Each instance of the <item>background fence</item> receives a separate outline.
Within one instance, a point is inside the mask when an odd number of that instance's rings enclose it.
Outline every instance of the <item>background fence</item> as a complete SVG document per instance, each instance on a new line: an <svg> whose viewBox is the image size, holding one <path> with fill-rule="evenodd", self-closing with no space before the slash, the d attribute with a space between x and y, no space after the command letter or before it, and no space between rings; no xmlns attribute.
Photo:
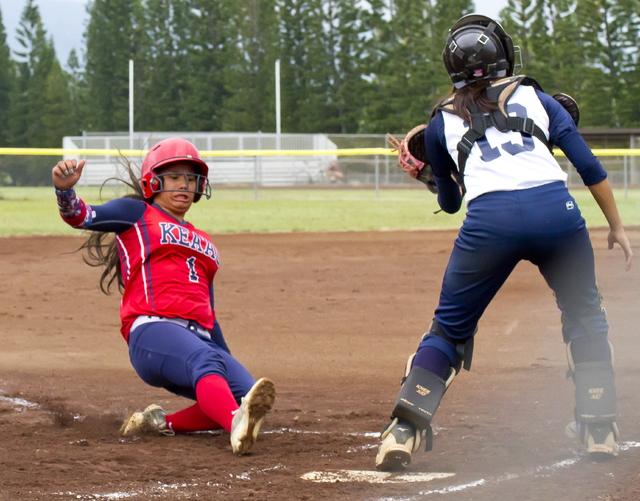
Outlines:
<svg viewBox="0 0 640 501"><path fill-rule="evenodd" d="M127 134L92 134L64 138L63 149L75 151L64 158L89 158L80 185L89 186L100 186L107 178L121 176L123 157L139 168L145 151L163 138L179 136L191 141L202 151L204 159L210 166L210 180L214 188L252 188L256 190L269 187L323 187L414 188L423 186L397 168L397 157L388 150L385 135L268 134L258 133L168 133L136 133L132 138ZM16 154L7 154L7 148L0 157L0 186L51 186L51 169L62 157L62 150L46 150L34 155L32 150L9 150ZM636 145L637 137L631 137L608 146L627 146L626 150L595 150L608 174L613 187L628 189L640 188L640 150L630 151L627 145ZM557 151L558 162L568 174L570 187L583 187L579 176L568 160ZM109 154L79 154L78 150L97 150L110 150ZM592 139L583 133L591 146L601 146L600 136Z"/></svg>

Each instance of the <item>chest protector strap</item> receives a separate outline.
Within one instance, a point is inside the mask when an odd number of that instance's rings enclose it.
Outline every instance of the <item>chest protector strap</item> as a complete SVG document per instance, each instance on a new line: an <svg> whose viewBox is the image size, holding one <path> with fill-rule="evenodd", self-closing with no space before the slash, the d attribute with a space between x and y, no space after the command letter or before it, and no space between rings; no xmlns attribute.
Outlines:
<svg viewBox="0 0 640 501"><path fill-rule="evenodd" d="M536 125L532 119L509 115L506 108L508 101L526 77L521 75L497 80L486 89L487 97L498 104L498 110L485 114L476 109L470 109L471 115L471 123L468 130L462 137L457 146L458 156L458 172L454 172L453 176L464 192L466 191L464 185L464 171L466 162L475 142L484 136L488 127L494 127L501 132L515 131L535 137L551 150L552 146L542 130ZM457 115L453 105L454 99L451 97L440 103L437 109L441 111Z"/></svg>

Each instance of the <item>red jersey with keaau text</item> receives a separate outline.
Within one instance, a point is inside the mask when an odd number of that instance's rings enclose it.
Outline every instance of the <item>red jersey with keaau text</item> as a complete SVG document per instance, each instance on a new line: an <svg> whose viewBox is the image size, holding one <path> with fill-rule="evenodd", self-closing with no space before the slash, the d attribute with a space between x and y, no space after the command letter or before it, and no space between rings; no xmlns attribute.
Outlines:
<svg viewBox="0 0 640 501"><path fill-rule="evenodd" d="M131 228L115 235L125 287L121 305L122 333L127 341L131 325L138 316L145 315L194 320L207 329L212 329L215 313L211 308L209 287L219 266L219 254L206 233L197 229L190 223L180 223L174 218L152 205L148 205L143 215Z"/></svg>
<svg viewBox="0 0 640 501"><path fill-rule="evenodd" d="M192 224L179 221L156 206L134 198L124 197L112 200L102 205L88 206L80 199L73 188L65 191L56 190L58 205L62 219L73 228L115 233L125 289L121 304L122 333L127 342L132 322L139 316L144 315L192 320L209 330L213 327L215 318L213 306L213 280L219 266L219 254L206 233L196 229Z"/></svg>

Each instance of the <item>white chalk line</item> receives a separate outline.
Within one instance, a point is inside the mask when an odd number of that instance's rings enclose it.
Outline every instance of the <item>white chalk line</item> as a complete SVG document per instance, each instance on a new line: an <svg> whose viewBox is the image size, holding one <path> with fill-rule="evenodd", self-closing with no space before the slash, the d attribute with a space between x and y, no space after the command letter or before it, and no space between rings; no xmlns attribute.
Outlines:
<svg viewBox="0 0 640 501"><path fill-rule="evenodd" d="M417 496L402 498L379 498L375 501L414 501L426 496L433 494L445 494L462 491L476 487L485 486L491 484L497 484L511 480L524 478L532 476L537 477L545 475L556 470L573 466L578 463L587 456L586 451L566 460L559 461L547 466L542 465L528 470L522 473L507 473L498 477L483 478L478 480L463 484L447 486L442 488L424 491L420 491ZM627 450L640 447L640 442L634 442L630 441L621 443L621 450Z"/></svg>
<svg viewBox="0 0 640 501"><path fill-rule="evenodd" d="M216 482L198 480L194 479L189 483L183 483L165 484L158 482L159 485L127 491L114 492L108 493L97 493L83 494L69 491L63 492L54 492L50 495L65 496L69 496L81 500L109 500L130 499L142 495L167 494L165 493L176 492L185 493L187 488L200 487L220 487L227 488L229 485ZM252 474L261 473L286 468L283 464L279 464L274 466L262 469L252 469L237 475L229 474L230 478L241 481L245 481L250 480Z"/></svg>
<svg viewBox="0 0 640 501"><path fill-rule="evenodd" d="M464 490L475 487L521 478L575 465L585 455L579 455L553 464L549 466L539 466L522 474L517 474L508 473L497 478L481 479L465 484L450 486L439 489L420 492L420 496L432 494L444 494ZM368 481L372 483L390 483L428 481L438 478L446 478L455 474L443 473L425 474L429 480L421 480L413 475L396 476L394 481L384 476L375 475L382 472L371 472L352 470L342 470L346 472L352 472L353 479L340 481ZM348 432L300 430L292 428L282 428L274 430L265 430L262 434L282 434L287 433L321 435L336 435L380 438L380 432ZM70 492L56 492L51 495L67 495L82 499L104 499L108 500L125 499L150 492L147 490L83 495ZM4 392L0 389L0 402L6 402L13 405L19 411L40 408L40 405L20 398L13 398L2 396ZM167 492L181 487L208 486L220 486L220 484L209 482L188 484L163 484L157 487L149 488L155 492ZM240 480L250 480L250 472L263 472L283 468L283 464L261 470L252 470L236 475L230 474L231 477ZM640 442L628 441L621 444L621 451L640 447ZM368 444L363 446L347 449L347 453L376 448L378 444ZM312 480L314 474L325 475L329 478L337 473L325 472L312 472L302 476L303 479ZM195 433L222 434L222 430L195 432ZM84 420L85 416L73 414L74 420ZM394 500L395 501L409 501L417 498L413 497ZM362 480L368 476L375 480ZM381 498L380 501L384 501L392 498ZM322 480L329 482L335 482L335 480Z"/></svg>

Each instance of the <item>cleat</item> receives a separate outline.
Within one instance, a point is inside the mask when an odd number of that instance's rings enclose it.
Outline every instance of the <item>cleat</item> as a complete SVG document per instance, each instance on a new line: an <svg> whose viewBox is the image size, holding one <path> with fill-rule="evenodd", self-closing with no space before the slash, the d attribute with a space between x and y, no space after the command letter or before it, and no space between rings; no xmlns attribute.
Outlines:
<svg viewBox="0 0 640 501"><path fill-rule="evenodd" d="M385 438L379 448L376 458L376 468L381 471L387 471L400 469L411 462L411 454L419 449L420 441L420 435L413 426L405 422L398 422L395 420L390 424L393 426L390 432L383 431L382 436Z"/></svg>
<svg viewBox="0 0 640 501"><path fill-rule="evenodd" d="M274 404L276 392L273 382L267 378L260 378L243 399L239 409L233 419L231 427L231 434L230 439L232 447L234 453L241 455L248 454L257 438L258 433L265 416L270 410Z"/></svg>
<svg viewBox="0 0 640 501"><path fill-rule="evenodd" d="M584 424L573 422L567 425L565 431L568 436L579 439L587 447L587 451L592 458L596 460L604 460L611 459L619 455L620 447L617 442L620 438L619 431L616 422L608 423Z"/></svg>
<svg viewBox="0 0 640 501"><path fill-rule="evenodd" d="M167 436L172 436L176 433L168 427L166 423L166 414L162 408L155 404L151 404L142 412L138 411L133 413L123 424L120 429L121 436L131 436L137 434L143 434L147 433L156 434Z"/></svg>

